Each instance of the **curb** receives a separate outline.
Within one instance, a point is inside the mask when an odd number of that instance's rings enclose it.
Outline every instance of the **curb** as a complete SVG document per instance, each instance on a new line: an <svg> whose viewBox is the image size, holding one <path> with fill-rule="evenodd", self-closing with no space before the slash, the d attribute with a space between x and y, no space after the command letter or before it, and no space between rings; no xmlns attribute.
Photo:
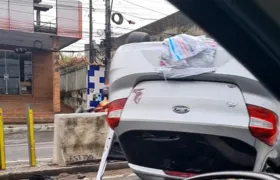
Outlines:
<svg viewBox="0 0 280 180"><path fill-rule="evenodd" d="M99 167L99 164L96 164L92 165L85 165L66 167L51 167L42 169L32 169L32 168L27 171L15 172L5 172L2 174L0 174L0 179L12 180L27 179L33 175L52 176L57 176L62 173L73 174L80 173L97 172ZM106 167L106 170L114 170L130 168L129 167L127 162L115 162L113 163L108 163Z"/></svg>
<svg viewBox="0 0 280 180"><path fill-rule="evenodd" d="M4 132L5 134L20 133L27 132L27 125L26 127L22 126L23 127L4 127ZM54 131L54 126L52 125L44 125L36 126L35 124L34 131L37 132L43 132Z"/></svg>
<svg viewBox="0 0 280 180"><path fill-rule="evenodd" d="M13 167L18 166L19 168L26 165L27 164L29 164L29 160L18 160L16 161L8 161L7 160L6 165L10 167L10 166ZM47 165L52 162L52 158L45 158L43 159L37 159L36 162L38 165ZM1 172L0 174L1 176Z"/></svg>

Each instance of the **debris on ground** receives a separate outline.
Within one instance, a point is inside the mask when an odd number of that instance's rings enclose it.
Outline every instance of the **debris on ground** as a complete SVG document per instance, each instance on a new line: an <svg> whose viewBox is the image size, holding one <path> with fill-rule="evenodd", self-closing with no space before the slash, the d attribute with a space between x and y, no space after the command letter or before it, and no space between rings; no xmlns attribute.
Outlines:
<svg viewBox="0 0 280 180"><path fill-rule="evenodd" d="M39 175L33 175L28 179L31 180L53 180L51 177Z"/></svg>
<svg viewBox="0 0 280 180"><path fill-rule="evenodd" d="M80 180L78 179L87 180L94 180L96 178L97 172L93 172L91 173L85 173L69 174L63 173L58 176L53 179L55 180ZM104 176L102 177L106 177L105 179L123 178L126 177L131 176L129 175L133 174L133 173L131 169L123 169L119 170L105 171Z"/></svg>

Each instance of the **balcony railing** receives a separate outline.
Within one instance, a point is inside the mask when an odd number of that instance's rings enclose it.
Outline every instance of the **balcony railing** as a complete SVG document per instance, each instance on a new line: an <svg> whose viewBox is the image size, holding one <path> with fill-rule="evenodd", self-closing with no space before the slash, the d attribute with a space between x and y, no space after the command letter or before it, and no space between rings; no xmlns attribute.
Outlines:
<svg viewBox="0 0 280 180"><path fill-rule="evenodd" d="M37 21L34 21L34 31L36 32L49 33L53 34L57 34L57 28L56 23L50 22L40 22L38 25Z"/></svg>

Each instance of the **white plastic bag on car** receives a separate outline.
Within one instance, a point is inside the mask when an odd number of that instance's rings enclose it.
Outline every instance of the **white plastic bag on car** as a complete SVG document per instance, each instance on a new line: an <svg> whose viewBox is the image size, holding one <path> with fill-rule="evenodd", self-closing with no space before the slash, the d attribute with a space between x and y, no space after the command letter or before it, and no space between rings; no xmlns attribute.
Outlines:
<svg viewBox="0 0 280 180"><path fill-rule="evenodd" d="M213 39L207 38L204 36L200 36L196 37L184 34L181 34L164 40L163 44L163 48L161 53L161 57L159 68L158 66L157 71L163 75L168 78L178 78L190 76L215 71L214 63L217 44Z"/></svg>

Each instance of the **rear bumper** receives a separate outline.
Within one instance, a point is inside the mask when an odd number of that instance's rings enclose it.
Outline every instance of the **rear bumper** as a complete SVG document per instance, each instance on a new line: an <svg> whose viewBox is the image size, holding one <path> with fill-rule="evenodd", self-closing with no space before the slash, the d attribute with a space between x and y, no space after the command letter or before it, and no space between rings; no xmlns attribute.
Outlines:
<svg viewBox="0 0 280 180"><path fill-rule="evenodd" d="M245 170L250 171L254 170L257 153L254 147L237 139L221 136L171 131L155 131L140 130L136 131L130 131L120 135L119 138L120 143L129 163L139 166L154 169L161 169L162 171L168 171L185 172L198 174L210 172L234 170ZM152 172L149 174L153 174L153 170Z"/></svg>
<svg viewBox="0 0 280 180"><path fill-rule="evenodd" d="M248 129L249 128L244 128L232 126L220 125L209 122L204 124L200 123L190 123L186 122L184 123L173 120L166 121L150 119L141 120L135 119L131 120L127 119L121 119L119 124L115 131L118 137L128 132L133 131L164 131L162 132L168 131L173 132L192 133L196 133L212 135L217 136L223 136L235 139L238 139L246 143L251 146L254 146L256 142L255 138L251 134Z"/></svg>

